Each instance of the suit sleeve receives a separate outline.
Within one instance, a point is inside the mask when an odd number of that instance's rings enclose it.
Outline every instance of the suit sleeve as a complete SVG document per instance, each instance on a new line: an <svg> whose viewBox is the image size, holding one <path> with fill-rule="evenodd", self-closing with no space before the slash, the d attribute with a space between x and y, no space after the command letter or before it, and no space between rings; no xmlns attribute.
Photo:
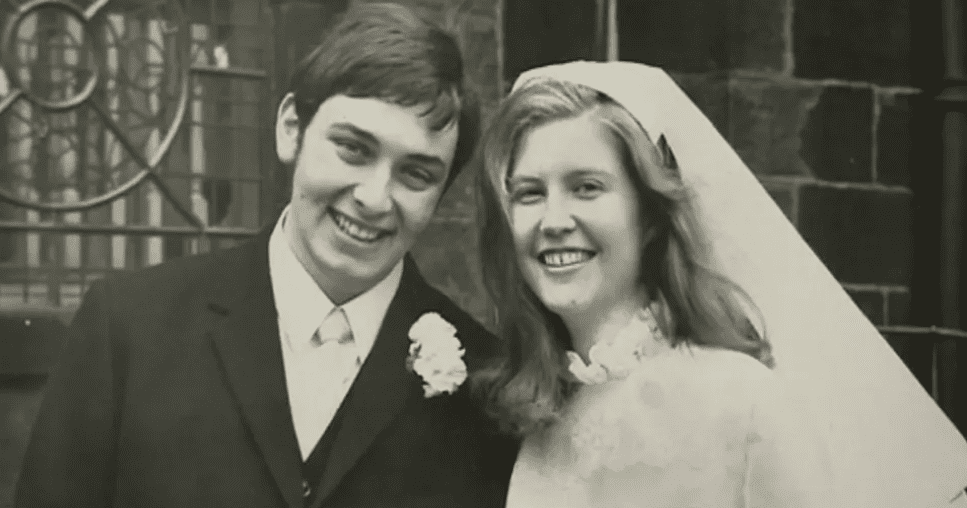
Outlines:
<svg viewBox="0 0 967 508"><path fill-rule="evenodd" d="M113 454L115 430L116 386L110 335L107 289L102 281L96 281L90 288L68 329L66 340L58 363L48 380L38 416L33 427L15 494L15 506L19 508L50 507L110 507L110 487L113 483Z"/></svg>
<svg viewBox="0 0 967 508"><path fill-rule="evenodd" d="M830 467L827 444L810 420L789 398L783 390L780 380L772 377L759 386L761 391L752 408L751 424L747 439L747 468L745 491L747 508L838 508L842 504L838 501Z"/></svg>

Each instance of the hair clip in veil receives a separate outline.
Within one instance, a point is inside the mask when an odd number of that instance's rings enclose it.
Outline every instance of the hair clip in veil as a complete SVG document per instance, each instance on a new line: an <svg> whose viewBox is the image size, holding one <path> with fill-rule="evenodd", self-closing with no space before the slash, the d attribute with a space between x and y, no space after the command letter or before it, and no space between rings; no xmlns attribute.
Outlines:
<svg viewBox="0 0 967 508"><path fill-rule="evenodd" d="M664 167L678 171L678 166L677 161L665 135L661 135L656 144Z"/></svg>

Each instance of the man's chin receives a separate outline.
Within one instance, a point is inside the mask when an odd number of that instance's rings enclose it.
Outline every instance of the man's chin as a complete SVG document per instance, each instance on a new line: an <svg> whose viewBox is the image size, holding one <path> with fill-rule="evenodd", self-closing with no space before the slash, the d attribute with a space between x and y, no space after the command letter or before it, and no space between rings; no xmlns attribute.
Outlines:
<svg viewBox="0 0 967 508"><path fill-rule="evenodd" d="M364 286L368 284L374 285L388 275L403 256L390 256L386 254L370 256L355 256L344 253L335 253L329 252L324 258L327 262L320 264L320 268L327 272L331 278L341 280L354 286Z"/></svg>

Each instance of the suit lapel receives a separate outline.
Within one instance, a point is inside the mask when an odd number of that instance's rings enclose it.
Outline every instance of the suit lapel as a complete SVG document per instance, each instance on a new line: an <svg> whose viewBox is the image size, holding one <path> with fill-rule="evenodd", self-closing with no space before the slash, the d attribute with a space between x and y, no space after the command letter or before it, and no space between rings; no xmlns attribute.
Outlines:
<svg viewBox="0 0 967 508"><path fill-rule="evenodd" d="M210 335L228 383L259 450L288 505L298 506L302 505L300 457L288 400L277 318L268 267L268 239L271 229L264 231L253 241L239 249L238 265L227 267L223 276L216 280L225 282L216 289L218 293L209 304L210 310L222 316Z"/></svg>
<svg viewBox="0 0 967 508"><path fill-rule="evenodd" d="M320 481L314 506L319 506L329 496L378 436L397 416L412 398L422 396L421 382L417 376L407 370L405 365L410 343L408 330L421 314L431 308L426 285L411 258L407 255L400 285L389 307L372 349L360 371L340 410L343 420L333 443L327 466Z"/></svg>

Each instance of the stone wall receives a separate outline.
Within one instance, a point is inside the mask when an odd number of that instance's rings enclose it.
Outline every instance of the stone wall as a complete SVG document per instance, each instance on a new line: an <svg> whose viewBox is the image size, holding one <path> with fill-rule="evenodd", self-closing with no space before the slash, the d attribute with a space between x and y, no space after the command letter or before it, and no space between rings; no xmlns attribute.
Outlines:
<svg viewBox="0 0 967 508"><path fill-rule="evenodd" d="M727 2L708 0L658 0L646 2L623 2L619 10L620 57L666 67L708 115L770 192L813 249L875 324L905 324L909 319L913 261L913 219L910 153L910 103L919 91L910 85L911 12L908 0L738 0Z"/></svg>

